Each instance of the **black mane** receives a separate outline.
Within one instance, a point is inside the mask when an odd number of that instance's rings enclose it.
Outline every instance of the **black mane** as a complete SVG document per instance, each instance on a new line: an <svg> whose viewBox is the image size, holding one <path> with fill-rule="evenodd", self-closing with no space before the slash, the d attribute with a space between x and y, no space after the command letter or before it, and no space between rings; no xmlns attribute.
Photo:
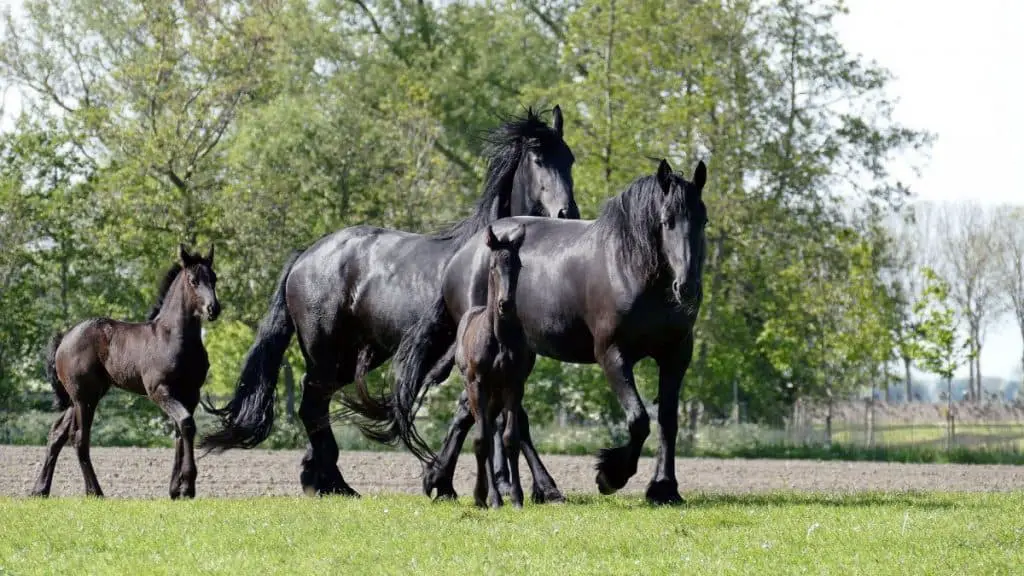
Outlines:
<svg viewBox="0 0 1024 576"><path fill-rule="evenodd" d="M434 238L442 240L455 240L459 243L464 242L495 219L510 216L510 194L514 177L523 155L528 149L541 149L559 146L561 138L556 131L541 119L540 113L528 107L525 117L509 117L501 125L483 137L485 154L489 160L483 195L477 203L473 215L435 234Z"/></svg>
<svg viewBox="0 0 1024 576"><path fill-rule="evenodd" d="M147 317L147 321L153 321L159 313L166 297L175 280L183 269L180 263L175 263L166 272L162 281L159 286L156 302L150 311Z"/></svg>
<svg viewBox="0 0 1024 576"><path fill-rule="evenodd" d="M661 262L660 252L656 230L661 220L661 207L665 201L683 203L687 182L677 174L672 174L673 183L678 187L678 193L673 192L671 198L663 200L664 194L655 175L648 175L637 178L620 194L606 201L594 226L594 230L609 232L619 237L621 245L617 249L625 254L628 261L637 267L637 272L643 275L652 275L658 272Z"/></svg>

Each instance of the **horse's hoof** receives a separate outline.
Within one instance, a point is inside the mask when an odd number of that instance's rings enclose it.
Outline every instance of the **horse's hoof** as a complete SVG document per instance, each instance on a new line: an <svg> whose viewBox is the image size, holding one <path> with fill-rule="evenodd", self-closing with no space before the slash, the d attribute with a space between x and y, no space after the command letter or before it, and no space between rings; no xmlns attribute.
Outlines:
<svg viewBox="0 0 1024 576"><path fill-rule="evenodd" d="M669 505L671 506L684 504L684 501L678 491L678 484L674 481L666 480L652 481L646 491L646 500L649 504L658 506Z"/></svg>
<svg viewBox="0 0 1024 576"><path fill-rule="evenodd" d="M531 497L532 502L536 504L555 504L564 503L566 500L564 496L557 488L553 487L541 488L535 485L532 490Z"/></svg>
<svg viewBox="0 0 1024 576"><path fill-rule="evenodd" d="M603 471L599 471L595 480L597 484L599 492L603 495L611 495L618 491L618 488L613 487L610 483L605 472Z"/></svg>
<svg viewBox="0 0 1024 576"><path fill-rule="evenodd" d="M511 483L507 481L499 481L497 484L498 492L504 497L512 497L514 489Z"/></svg>

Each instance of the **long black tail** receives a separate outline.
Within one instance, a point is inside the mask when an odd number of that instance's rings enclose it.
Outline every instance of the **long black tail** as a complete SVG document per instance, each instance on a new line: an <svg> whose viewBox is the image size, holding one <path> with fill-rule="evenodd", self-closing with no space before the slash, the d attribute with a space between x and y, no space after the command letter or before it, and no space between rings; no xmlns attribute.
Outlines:
<svg viewBox="0 0 1024 576"><path fill-rule="evenodd" d="M439 297L423 317L406 332L392 361L392 369L394 376L393 395L375 399L369 397L364 386L357 386L358 400L346 401L346 408L362 417L365 421L356 423L367 437L380 441L393 443L397 437L420 461L429 462L435 458L434 453L416 430L415 418L422 396L431 386L444 380L451 370L457 327L448 313L443 297Z"/></svg>
<svg viewBox="0 0 1024 576"><path fill-rule="evenodd" d="M199 446L207 451L220 452L233 448L253 448L269 437L273 425L276 386L281 365L295 328L287 310L285 295L286 282L291 270L302 251L293 251L286 263L280 276L267 313L262 320L253 345L248 352L236 388L234 396L224 408L215 408L207 401L203 402L203 407L221 420L221 428L203 437Z"/></svg>
<svg viewBox="0 0 1024 576"><path fill-rule="evenodd" d="M53 409L56 411L63 411L71 407L72 403L71 399L65 387L58 377L56 367L56 354L65 334L62 332L57 332L50 340L47 347L45 361L45 372L47 380L49 381L54 393Z"/></svg>

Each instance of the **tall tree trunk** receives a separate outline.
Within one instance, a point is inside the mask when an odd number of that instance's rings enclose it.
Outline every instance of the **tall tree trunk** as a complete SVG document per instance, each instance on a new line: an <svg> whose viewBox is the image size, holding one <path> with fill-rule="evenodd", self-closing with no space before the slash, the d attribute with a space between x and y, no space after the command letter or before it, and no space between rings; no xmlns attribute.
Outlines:
<svg viewBox="0 0 1024 576"><path fill-rule="evenodd" d="M906 402L910 403L913 399L912 392L911 358L907 357L904 357L903 359L905 378L906 398Z"/></svg>
<svg viewBox="0 0 1024 576"><path fill-rule="evenodd" d="M615 27L615 0L610 0L606 49L605 74L606 106L607 138L604 149L604 162L605 192L606 196L611 196L613 192L612 185L612 161L614 130L614 118L612 80Z"/></svg>

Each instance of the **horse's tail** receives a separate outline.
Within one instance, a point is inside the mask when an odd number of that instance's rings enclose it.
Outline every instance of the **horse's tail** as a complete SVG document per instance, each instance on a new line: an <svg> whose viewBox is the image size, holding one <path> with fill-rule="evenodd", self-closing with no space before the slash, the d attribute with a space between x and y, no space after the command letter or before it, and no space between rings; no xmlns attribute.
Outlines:
<svg viewBox="0 0 1024 576"><path fill-rule="evenodd" d="M367 437L392 444L399 439L419 459L424 462L432 461L436 456L416 430L415 419L422 397L430 387L446 378L452 367L457 327L449 315L443 297L439 296L428 311L411 327L407 330L392 361L392 370L395 378L393 394L375 399L369 397L364 385L357 387L358 399L344 400L347 409L362 417L364 421L355 423Z"/></svg>
<svg viewBox="0 0 1024 576"><path fill-rule="evenodd" d="M203 437L199 446L209 451L220 452L233 448L253 448L269 437L274 421L274 408L277 380L284 356L295 330L294 324L288 313L285 295L287 278L302 251L296 249L289 257L278 280L277 287L270 301L269 310L261 321L254 343L247 353L233 398L222 408L214 408L208 400L203 402L204 408L222 421L220 429Z"/></svg>
<svg viewBox="0 0 1024 576"><path fill-rule="evenodd" d="M56 411L63 411L71 407L72 401L69 394L57 375L56 362L56 354L65 334L59 331L51 337L46 350L45 363L44 369L46 377L52 387L54 394L53 409Z"/></svg>

